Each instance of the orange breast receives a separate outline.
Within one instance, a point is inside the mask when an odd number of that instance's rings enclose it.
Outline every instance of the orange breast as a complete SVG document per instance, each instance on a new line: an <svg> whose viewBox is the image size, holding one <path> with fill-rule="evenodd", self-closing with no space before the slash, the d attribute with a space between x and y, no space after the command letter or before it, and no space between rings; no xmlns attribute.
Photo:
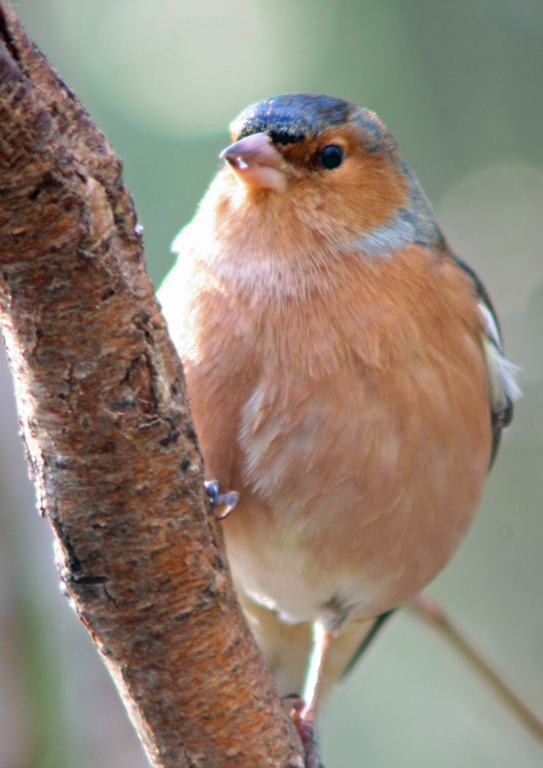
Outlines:
<svg viewBox="0 0 543 768"><path fill-rule="evenodd" d="M237 290L234 283L217 283L194 299L193 335L200 354L187 364L187 384L208 475L241 494L240 504L223 525L235 576L250 595L276 608L291 621L311 620L326 603L340 604L359 616L372 616L400 603L424 587L447 562L465 534L479 502L490 457L491 432L485 367L479 339L480 323L469 283L455 263L431 257L417 247L392 259L366 260L354 253L335 260L304 294L278 295Z"/></svg>

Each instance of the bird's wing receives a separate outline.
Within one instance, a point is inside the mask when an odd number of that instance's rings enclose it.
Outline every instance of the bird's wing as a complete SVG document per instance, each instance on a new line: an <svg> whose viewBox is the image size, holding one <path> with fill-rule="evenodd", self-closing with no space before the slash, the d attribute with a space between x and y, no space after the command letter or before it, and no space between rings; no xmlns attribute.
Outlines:
<svg viewBox="0 0 543 768"><path fill-rule="evenodd" d="M491 468L497 453L501 438L502 430L510 424L513 416L513 403L520 398L521 392L516 382L516 375L519 369L504 356L499 323L491 302L482 282L470 266L459 258L451 254L450 256L454 261L469 277L473 283L477 293L479 310L484 327L483 348L488 378L492 429L492 450L490 464Z"/></svg>

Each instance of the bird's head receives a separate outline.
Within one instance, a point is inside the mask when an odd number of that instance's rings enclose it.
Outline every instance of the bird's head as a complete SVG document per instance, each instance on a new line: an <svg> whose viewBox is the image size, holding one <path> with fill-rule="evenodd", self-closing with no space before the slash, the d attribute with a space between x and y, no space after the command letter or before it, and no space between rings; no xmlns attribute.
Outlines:
<svg viewBox="0 0 543 768"><path fill-rule="evenodd" d="M211 258L231 259L234 253L238 262L248 266L250 255L255 263L265 258L300 261L305 253L307 264L346 252L359 252L369 257L387 257L409 245L420 245L437 252L445 245L429 203L410 169L401 159L396 141L375 114L341 99L309 94L289 94L261 101L245 109L232 124L232 143L220 155L226 162L211 186L190 229L192 240ZM173 248L182 249L181 237ZM214 243L203 246L211 238Z"/></svg>
<svg viewBox="0 0 543 768"><path fill-rule="evenodd" d="M358 236L390 221L409 198L410 185L394 139L375 114L341 99L309 94L289 94L265 100L246 108L232 124L232 144L221 153L231 172L227 177L229 184L242 187L244 205L271 206L276 210L293 211L313 228Z"/></svg>

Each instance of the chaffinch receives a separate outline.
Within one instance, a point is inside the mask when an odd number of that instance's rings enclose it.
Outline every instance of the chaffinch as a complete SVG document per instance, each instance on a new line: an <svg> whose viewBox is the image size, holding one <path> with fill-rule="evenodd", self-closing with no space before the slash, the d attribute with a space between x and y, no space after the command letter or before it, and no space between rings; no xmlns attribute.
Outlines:
<svg viewBox="0 0 543 768"><path fill-rule="evenodd" d="M184 366L190 402L208 476L241 496L236 510L223 521L227 552L243 608L282 694L303 691L302 721L311 725L320 697L343 671L376 618L420 592L448 562L468 530L518 392L513 367L503 356L498 323L488 296L474 272L449 249L429 203L410 168L402 160L395 140L374 113L337 98L307 94L277 96L250 106L232 123L232 143L221 155L225 162L201 203L196 216L173 243L180 257L158 294Z"/></svg>

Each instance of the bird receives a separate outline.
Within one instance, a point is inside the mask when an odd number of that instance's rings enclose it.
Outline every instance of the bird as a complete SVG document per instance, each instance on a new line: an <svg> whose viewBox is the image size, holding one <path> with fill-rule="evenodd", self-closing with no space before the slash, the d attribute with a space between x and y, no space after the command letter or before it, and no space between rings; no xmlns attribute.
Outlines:
<svg viewBox="0 0 543 768"><path fill-rule="evenodd" d="M336 97L302 93L277 96L249 105L231 125L231 144L221 153L222 165L192 220L173 242L178 260L157 294L184 367L188 396L208 478L240 497L236 507L222 522L229 562L242 607L281 694L301 696L300 721L312 727L324 697L351 662L376 622L420 592L443 569L465 537L481 499L485 481L519 394L514 367L504 356L498 321L487 292L473 270L451 250L416 176L400 155L399 145L375 113Z"/></svg>

